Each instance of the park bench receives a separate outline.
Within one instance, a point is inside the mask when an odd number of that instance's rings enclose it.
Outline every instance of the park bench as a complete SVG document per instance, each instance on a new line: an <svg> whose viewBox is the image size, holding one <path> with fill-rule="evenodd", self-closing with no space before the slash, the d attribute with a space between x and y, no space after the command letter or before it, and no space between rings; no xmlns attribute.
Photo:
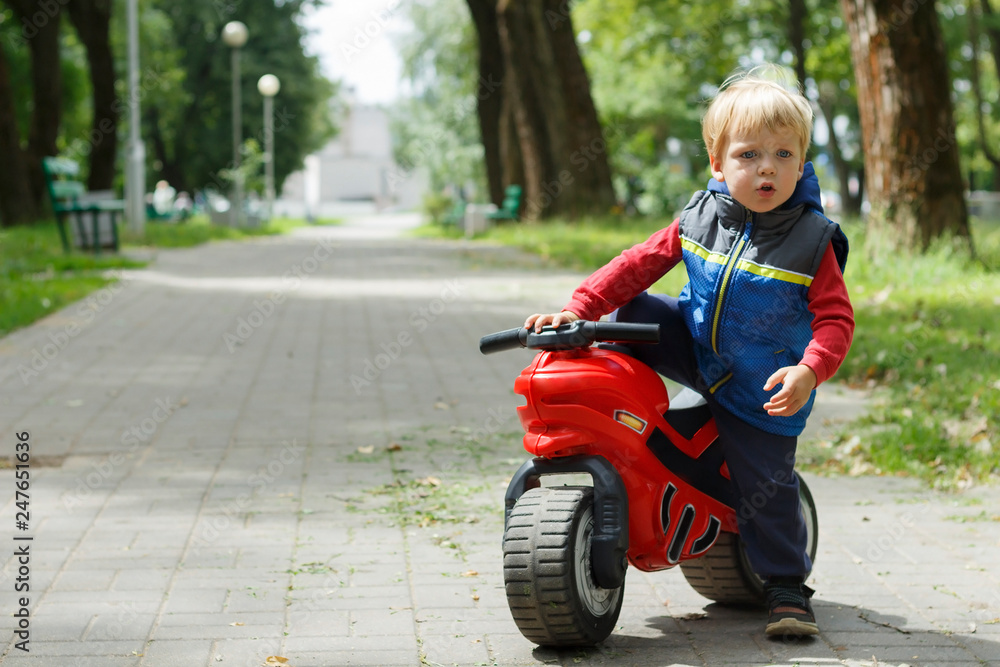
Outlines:
<svg viewBox="0 0 1000 667"><path fill-rule="evenodd" d="M488 214L487 218L491 220L517 220L522 198L522 187L519 185L510 185L505 190L505 194L500 209Z"/></svg>
<svg viewBox="0 0 1000 667"><path fill-rule="evenodd" d="M119 247L117 218L125 209L124 201L115 198L110 191L88 192L84 184L79 181L79 165L70 158L43 157L43 171L48 192L56 219L64 252L70 253L69 236L66 229L67 219L71 218L73 222L71 230L75 246L99 254L104 247L117 251Z"/></svg>

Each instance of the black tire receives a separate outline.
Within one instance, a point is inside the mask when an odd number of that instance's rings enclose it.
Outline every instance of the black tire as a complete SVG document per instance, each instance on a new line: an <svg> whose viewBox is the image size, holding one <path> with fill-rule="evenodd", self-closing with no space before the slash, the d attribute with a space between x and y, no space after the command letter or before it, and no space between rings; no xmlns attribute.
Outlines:
<svg viewBox="0 0 1000 667"><path fill-rule="evenodd" d="M588 487L533 488L520 497L510 515L503 539L504 577L508 602L514 620L522 634L531 641L542 646L591 646L607 638L615 627L624 599L624 585L614 589L600 588L594 581L590 564L590 535L593 529L593 489Z"/></svg>
<svg viewBox="0 0 1000 667"><path fill-rule="evenodd" d="M713 546L706 554L699 558L682 562L680 568L689 584L700 594L709 599L723 604L744 605L762 604L764 600L762 579L752 570L742 542L736 533L722 532ZM818 540L818 520L816 508L811 492L803 479L799 476L799 493L801 506L807 529L807 551L811 560L815 562Z"/></svg>

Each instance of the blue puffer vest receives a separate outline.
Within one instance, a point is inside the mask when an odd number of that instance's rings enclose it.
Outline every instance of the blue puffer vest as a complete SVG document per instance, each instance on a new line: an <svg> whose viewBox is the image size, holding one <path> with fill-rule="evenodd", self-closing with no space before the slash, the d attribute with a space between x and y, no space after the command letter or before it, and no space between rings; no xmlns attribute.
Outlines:
<svg viewBox="0 0 1000 667"><path fill-rule="evenodd" d="M732 198L725 184L711 179L706 190L695 194L680 216L680 235L689 282L680 295L680 306L694 339L698 367L709 390L723 407L752 425L770 433L791 436L800 434L815 400L815 391L806 406L792 417L772 417L761 407L777 389L767 392L762 389L768 377L779 368L798 364L812 338L811 323L814 317L808 309L807 293L828 245L832 242L842 271L848 254L847 240L837 224L827 219L822 212L819 183L809 162L791 198L779 208L766 213L753 213Z"/></svg>

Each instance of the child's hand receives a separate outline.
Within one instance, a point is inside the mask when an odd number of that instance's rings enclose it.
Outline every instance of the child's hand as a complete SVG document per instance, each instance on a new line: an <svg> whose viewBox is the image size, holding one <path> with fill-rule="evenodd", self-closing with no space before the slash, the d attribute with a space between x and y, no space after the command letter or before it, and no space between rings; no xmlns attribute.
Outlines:
<svg viewBox="0 0 1000 667"><path fill-rule="evenodd" d="M525 322L524 328L529 329L534 328L535 333L540 333L543 327L547 325L551 325L556 328L562 324L568 324L580 319L580 317L571 311L562 311L562 312L550 314L533 314Z"/></svg>
<svg viewBox="0 0 1000 667"><path fill-rule="evenodd" d="M817 379L813 370L807 366L801 365L784 367L779 369L769 377L764 387L764 391L769 391L779 383L783 386L763 407L770 415L789 417L797 413L808 401L812 390L816 387Z"/></svg>

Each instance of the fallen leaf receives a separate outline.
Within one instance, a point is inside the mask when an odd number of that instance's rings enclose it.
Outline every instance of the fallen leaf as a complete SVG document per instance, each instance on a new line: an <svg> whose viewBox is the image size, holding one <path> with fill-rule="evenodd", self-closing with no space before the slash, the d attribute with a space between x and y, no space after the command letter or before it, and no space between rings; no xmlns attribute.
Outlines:
<svg viewBox="0 0 1000 667"><path fill-rule="evenodd" d="M244 626L244 623L242 622L235 622L228 624L231 626L240 627Z"/></svg>
<svg viewBox="0 0 1000 667"><path fill-rule="evenodd" d="M431 476L427 476L427 477L417 480L418 484L426 486L432 486L436 487L441 485L441 480L435 477Z"/></svg>
<svg viewBox="0 0 1000 667"><path fill-rule="evenodd" d="M708 614L704 612L691 612L675 618L682 620L694 621L695 620L702 620L707 618Z"/></svg>
<svg viewBox="0 0 1000 667"><path fill-rule="evenodd" d="M386 449L387 451L392 452L397 452L403 450L402 446L397 443L394 442L389 445Z"/></svg>
<svg viewBox="0 0 1000 667"><path fill-rule="evenodd" d="M440 401L434 403L434 408L440 410L447 410L451 408L452 407L448 404L444 402Z"/></svg>
<svg viewBox="0 0 1000 667"><path fill-rule="evenodd" d="M471 577L478 576L478 571L474 570L469 570L465 572L460 576L467 577Z"/></svg>
<svg viewBox="0 0 1000 667"><path fill-rule="evenodd" d="M359 454L370 454L374 452L374 448L373 444L368 446L361 446L356 449Z"/></svg>
<svg viewBox="0 0 1000 667"><path fill-rule="evenodd" d="M472 600L477 602L481 599L480 598L478 594L473 594L472 596Z"/></svg>
<svg viewBox="0 0 1000 667"><path fill-rule="evenodd" d="M265 661L265 665L271 666L274 665L288 665L289 661L287 658L279 656L268 656Z"/></svg>

